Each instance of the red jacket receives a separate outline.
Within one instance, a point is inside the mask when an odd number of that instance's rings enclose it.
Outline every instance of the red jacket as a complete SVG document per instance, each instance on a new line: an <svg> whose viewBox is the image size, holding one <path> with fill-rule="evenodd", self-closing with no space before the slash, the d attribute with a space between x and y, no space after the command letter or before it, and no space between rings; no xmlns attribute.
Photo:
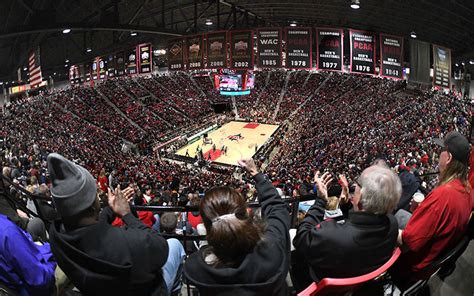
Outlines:
<svg viewBox="0 0 474 296"><path fill-rule="evenodd" d="M400 264L400 272L416 272L425 267L435 260L440 254L453 248L466 233L472 207L474 203L474 191L467 192L458 178L448 183L435 188L417 208L414 212L402 234L403 244L407 246L409 250L401 256L397 265Z"/></svg>

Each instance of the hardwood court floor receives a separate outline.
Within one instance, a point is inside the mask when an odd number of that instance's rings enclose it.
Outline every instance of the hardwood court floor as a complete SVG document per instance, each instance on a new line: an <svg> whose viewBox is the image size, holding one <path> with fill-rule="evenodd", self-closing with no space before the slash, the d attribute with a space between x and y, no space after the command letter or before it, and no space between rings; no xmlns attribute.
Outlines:
<svg viewBox="0 0 474 296"><path fill-rule="evenodd" d="M231 165L237 165L237 161L242 158L247 158L252 157L255 153L272 135L278 129L279 125L262 124L245 122L231 121L216 130L209 132L208 137L212 139L212 144L203 145L203 138L179 149L175 154L182 156L186 156L186 150L192 159L197 153L197 147L202 149L206 161L210 153L212 162L221 163ZM222 150L223 145L227 147L226 155ZM213 144L216 146L216 151L213 150Z"/></svg>

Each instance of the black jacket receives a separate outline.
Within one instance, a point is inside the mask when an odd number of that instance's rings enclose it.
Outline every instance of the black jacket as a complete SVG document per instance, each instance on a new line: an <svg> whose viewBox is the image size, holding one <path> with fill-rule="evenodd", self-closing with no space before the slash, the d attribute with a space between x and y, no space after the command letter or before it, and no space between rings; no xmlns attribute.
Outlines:
<svg viewBox="0 0 474 296"><path fill-rule="evenodd" d="M51 227L50 232L51 250L60 267L76 287L85 295L167 295L166 285L163 280L161 269L168 257L168 245L165 239L147 227L139 220L130 213L122 218L126 226L122 228L114 227L109 223L114 220L114 215L110 207L105 207L102 212L98 223L66 232L60 221L56 221Z"/></svg>
<svg viewBox="0 0 474 296"><path fill-rule="evenodd" d="M298 228L297 234L293 241L296 250L292 266L292 274L293 282L298 290L305 288L313 281L317 282L323 278L344 278L358 276L368 273L378 268L391 258L397 243L398 225L393 215L379 215L363 212L350 212L349 218L340 224L333 220L323 220L326 202L317 198L315 202Z"/></svg>
<svg viewBox="0 0 474 296"><path fill-rule="evenodd" d="M256 246L253 252L249 253L237 268L215 268L204 261L203 249L189 257L184 266L184 274L199 290L202 295L288 295L288 290L285 280L288 272L289 264L290 241L289 236L290 218L288 205L282 200L274 187L261 173L254 177L262 210L262 217L267 226L265 231L263 240Z"/></svg>

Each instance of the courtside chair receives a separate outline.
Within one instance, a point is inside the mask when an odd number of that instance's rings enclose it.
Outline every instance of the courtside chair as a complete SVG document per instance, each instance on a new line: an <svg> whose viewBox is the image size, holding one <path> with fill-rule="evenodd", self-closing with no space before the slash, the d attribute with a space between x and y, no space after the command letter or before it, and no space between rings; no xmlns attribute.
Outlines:
<svg viewBox="0 0 474 296"><path fill-rule="evenodd" d="M369 282L386 273L388 269L392 266L401 254L401 250L397 247L394 251L392 257L384 264L377 269L367 274L355 277L349 278L323 278L320 282L311 284L304 290L297 295L299 296L311 296L315 295L319 296L328 295L344 295L355 291L364 284Z"/></svg>

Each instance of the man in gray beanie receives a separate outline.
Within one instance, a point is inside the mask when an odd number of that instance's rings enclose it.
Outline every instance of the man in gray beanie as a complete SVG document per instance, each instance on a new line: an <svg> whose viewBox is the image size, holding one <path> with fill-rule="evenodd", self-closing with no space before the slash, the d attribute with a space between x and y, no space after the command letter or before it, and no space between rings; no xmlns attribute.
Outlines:
<svg viewBox="0 0 474 296"><path fill-rule="evenodd" d="M171 289L171 284L175 280L178 268L184 255L184 250L176 245L174 241L167 241L145 225L131 213L129 202L133 197L133 188L128 188L122 191L118 188L113 192L109 190L108 197L109 205L101 211L94 178L87 170L56 153L52 153L47 157L48 167L52 182L51 194L61 219L52 225L50 233L51 249L60 267L72 282L85 295L167 295ZM121 218L126 225L122 228L114 227L110 224L116 217Z"/></svg>

